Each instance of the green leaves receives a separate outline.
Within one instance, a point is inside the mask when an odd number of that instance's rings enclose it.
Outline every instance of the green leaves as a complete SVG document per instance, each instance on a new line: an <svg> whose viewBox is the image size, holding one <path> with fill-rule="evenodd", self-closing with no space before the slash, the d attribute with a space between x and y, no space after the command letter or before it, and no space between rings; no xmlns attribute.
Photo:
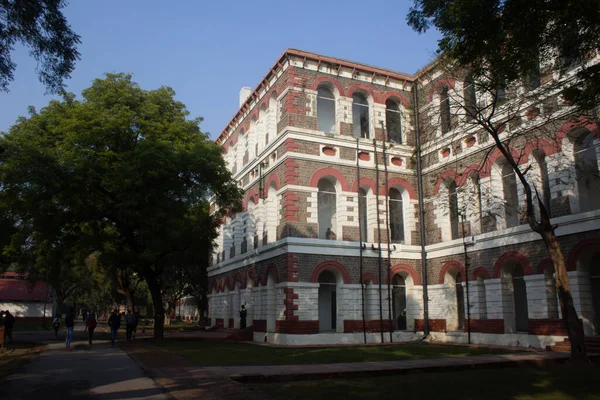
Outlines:
<svg viewBox="0 0 600 400"><path fill-rule="evenodd" d="M596 56L600 39L600 0L581 0L577 1L549 0L544 1L534 0L415 0L407 16L407 22L415 31L422 33L434 26L444 35L439 44L439 51L469 70L477 77L493 74L496 87L506 87L516 81L525 81L534 74L539 74L540 62L560 75L565 73L564 66L574 61L585 64L590 58ZM569 96L573 103L586 111L600 100L600 84L595 73L584 67L577 73L584 87Z"/></svg>
<svg viewBox="0 0 600 400"><path fill-rule="evenodd" d="M186 106L174 99L174 90L164 87L150 91L143 90L126 74L107 74L105 79L96 79L79 100L72 95L65 94L62 101L53 101L41 111L19 121L0 142L6 152L0 156L0 208L11 211L18 231L6 245L13 254L27 255L37 253L34 264L40 269L42 265L79 266L91 253L98 253L98 264L108 268L129 268L141 276L154 281L149 287L154 288L179 265L169 260L188 260L191 255L208 254L217 235L215 227L226 209L239 209L241 193L227 169L219 147L200 131L199 120L189 120ZM221 212L210 215L208 196L214 196Z"/></svg>
<svg viewBox="0 0 600 400"><path fill-rule="evenodd" d="M15 44L19 42L29 48L30 54L38 63L37 70L40 82L44 83L49 93L57 93L63 89L63 80L69 77L74 68L75 62L81 58L76 46L80 43L80 37L72 31L61 10L67 3L62 0L6 0L0 2L0 90L7 91L9 82L13 80L13 73L16 66L10 57Z"/></svg>

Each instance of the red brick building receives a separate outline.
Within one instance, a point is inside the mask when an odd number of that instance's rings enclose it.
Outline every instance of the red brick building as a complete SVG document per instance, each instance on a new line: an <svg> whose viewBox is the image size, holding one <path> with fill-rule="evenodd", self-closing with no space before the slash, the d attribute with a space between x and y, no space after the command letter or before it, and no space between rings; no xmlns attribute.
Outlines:
<svg viewBox="0 0 600 400"><path fill-rule="evenodd" d="M248 307L248 326L253 326L255 339L285 344L332 343L390 340L401 341L422 337L426 319L433 340L465 341L468 327L474 342L545 346L563 336L550 263L542 242L521 219L523 196L520 184L485 132L459 122L457 97L474 101L478 93L469 87L468 78L441 73L434 64L412 75L291 49L284 52L255 89L241 89L240 108L216 141L223 146L230 169L246 192L243 213L224 219L210 270L209 317L213 326L238 328L240 304ZM556 95L544 95L544 109L523 111L523 124L511 124L504 135L515 135L543 124L556 140L552 145L532 136L518 149L520 162L540 187L540 194L551 210L567 259L574 298L587 335L599 332L600 192L598 173L600 135L597 125L587 118L575 115Z"/></svg>

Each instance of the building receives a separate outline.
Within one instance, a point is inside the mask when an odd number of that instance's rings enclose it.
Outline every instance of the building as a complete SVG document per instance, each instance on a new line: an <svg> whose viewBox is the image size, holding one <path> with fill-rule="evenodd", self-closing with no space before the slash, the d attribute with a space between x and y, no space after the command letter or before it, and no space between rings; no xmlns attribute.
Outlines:
<svg viewBox="0 0 600 400"><path fill-rule="evenodd" d="M53 314L53 304L51 296L52 288L45 283L40 281L34 283L27 281L27 276L12 272L5 272L0 275L0 311L8 310L19 320L43 321L44 316L51 322Z"/></svg>
<svg viewBox="0 0 600 400"><path fill-rule="evenodd" d="M209 324L238 329L240 304L246 304L255 340L281 344L350 343L415 340L424 336L425 321L432 340L487 343L541 347L564 338L552 269L544 244L523 220L523 188L487 133L477 126L461 123L485 100L465 74L448 74L433 63L411 75L288 48L254 90L245 87L240 93L240 108L216 141L223 146L231 173L245 191L244 212L224 218L209 274ZM514 156L538 188L539 196L551 212L568 264L570 282L576 307L587 335L600 334L600 228L599 127L589 118L577 115L552 90L540 95L540 105L525 103L526 92L495 89L493 99L521 106L503 129L503 138L518 136ZM528 93L549 84L553 77L544 72ZM571 79L573 70L555 80Z"/></svg>

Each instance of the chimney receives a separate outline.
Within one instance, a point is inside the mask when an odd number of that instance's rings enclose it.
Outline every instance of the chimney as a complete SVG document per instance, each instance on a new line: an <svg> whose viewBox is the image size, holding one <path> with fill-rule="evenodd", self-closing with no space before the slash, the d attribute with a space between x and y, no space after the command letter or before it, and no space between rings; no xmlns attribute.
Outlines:
<svg viewBox="0 0 600 400"><path fill-rule="evenodd" d="M251 88L249 87L244 87L240 90L239 97L239 106L241 107L251 94Z"/></svg>

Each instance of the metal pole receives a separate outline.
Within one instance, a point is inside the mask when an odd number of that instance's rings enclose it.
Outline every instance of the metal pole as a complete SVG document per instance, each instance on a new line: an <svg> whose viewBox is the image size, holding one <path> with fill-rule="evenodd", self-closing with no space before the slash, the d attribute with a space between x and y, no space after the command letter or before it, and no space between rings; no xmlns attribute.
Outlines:
<svg viewBox="0 0 600 400"><path fill-rule="evenodd" d="M424 219L425 215L424 206L422 180L421 150L419 126L418 92L418 82L415 81L413 85L414 116L415 122L415 130L417 169L417 180L418 188L419 208L420 212L419 216L420 222L421 260L422 276L423 298L424 326L424 334L429 335L429 326L428 322L429 318L428 311L428 295L427 262L427 256L425 248L426 242L425 224Z"/></svg>
<svg viewBox="0 0 600 400"><path fill-rule="evenodd" d="M361 200L360 195L360 179L359 154L359 140L360 139L356 138L356 157L357 179L358 184L357 187L358 200L359 210L358 214L359 224L359 262L361 293L361 301L362 315L363 331L364 343L367 343L366 331L365 308L365 303L364 282L362 281L363 271L363 248L362 225L362 220L360 214L360 204Z"/></svg>
<svg viewBox="0 0 600 400"><path fill-rule="evenodd" d="M391 238L389 218L389 180L386 146L386 142L384 139L383 144L383 154L385 177L385 209L386 215L387 245L388 249L387 254L387 278L388 284L387 288L388 292L388 310L390 343L393 343L393 334L392 311L392 301L391 286L392 282L391 277ZM382 131L384 131L384 126L383 121L380 121Z"/></svg>
<svg viewBox="0 0 600 400"><path fill-rule="evenodd" d="M465 267L465 273L466 277L465 278L466 298L467 318L467 326L468 344L471 344L471 338L470 315L470 308L469 285L469 259L467 251L467 245L465 239L465 226L464 215L461 215L461 220L463 240L464 261Z"/></svg>
<svg viewBox="0 0 600 400"><path fill-rule="evenodd" d="M381 242L381 232L379 212L379 176L378 159L377 146L376 139L373 139L374 153L375 160L376 178L376 214L378 237L378 270L379 292L379 302L380 324L381 343L384 343L383 314L383 312L382 305L383 307L382 290L382 265Z"/></svg>

